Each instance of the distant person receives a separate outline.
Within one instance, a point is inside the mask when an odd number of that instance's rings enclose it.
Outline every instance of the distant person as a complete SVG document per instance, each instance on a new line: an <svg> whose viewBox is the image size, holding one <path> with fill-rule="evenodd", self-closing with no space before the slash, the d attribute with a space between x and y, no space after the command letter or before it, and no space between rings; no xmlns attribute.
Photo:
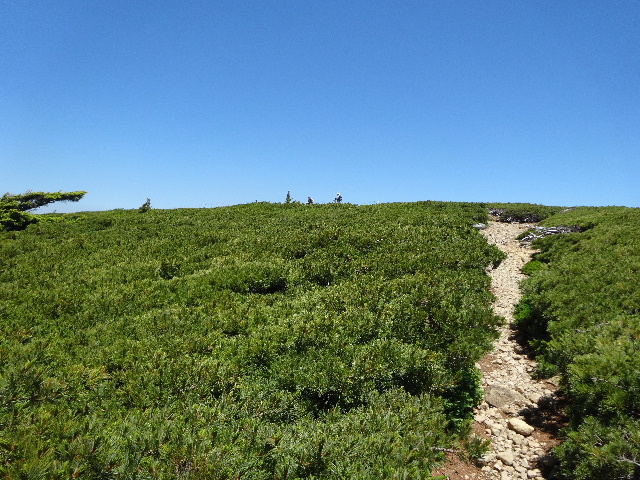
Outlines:
<svg viewBox="0 0 640 480"><path fill-rule="evenodd" d="M314 203L314 201L312 197L308 197L308 199L307 204L309 205L313 205Z"/></svg>
<svg viewBox="0 0 640 480"><path fill-rule="evenodd" d="M340 193L337 193L337 195L335 199L336 204L337 203L341 203L342 201L342 197Z"/></svg>

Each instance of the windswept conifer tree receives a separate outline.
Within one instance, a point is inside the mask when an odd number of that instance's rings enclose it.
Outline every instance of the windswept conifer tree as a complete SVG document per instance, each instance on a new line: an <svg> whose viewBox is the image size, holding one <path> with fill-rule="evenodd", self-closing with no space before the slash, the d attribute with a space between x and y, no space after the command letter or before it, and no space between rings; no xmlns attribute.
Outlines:
<svg viewBox="0 0 640 480"><path fill-rule="evenodd" d="M29 191L23 194L14 194L6 193L0 199L0 227L4 230L10 231L25 229L29 224L38 222L38 217L28 212L49 204L60 201L71 201L76 202L83 198L87 191L65 192L35 192Z"/></svg>

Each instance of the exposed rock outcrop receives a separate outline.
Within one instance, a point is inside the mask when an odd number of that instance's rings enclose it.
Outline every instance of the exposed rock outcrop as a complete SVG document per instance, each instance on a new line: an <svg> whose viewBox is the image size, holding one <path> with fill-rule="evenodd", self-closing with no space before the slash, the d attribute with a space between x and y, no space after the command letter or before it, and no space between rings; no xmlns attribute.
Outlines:
<svg viewBox="0 0 640 480"><path fill-rule="evenodd" d="M585 231L585 228L576 225L572 226L568 226L558 225L560 226L549 227L545 227L535 226L531 227L532 231L530 232L520 240L521 244L527 245L537 239L543 238L547 236L560 234L577 233Z"/></svg>

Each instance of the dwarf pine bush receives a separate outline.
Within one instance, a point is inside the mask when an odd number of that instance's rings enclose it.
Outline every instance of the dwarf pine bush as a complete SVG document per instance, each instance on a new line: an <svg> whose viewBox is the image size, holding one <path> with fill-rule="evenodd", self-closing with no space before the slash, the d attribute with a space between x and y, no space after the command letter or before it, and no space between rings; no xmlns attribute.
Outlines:
<svg viewBox="0 0 640 480"><path fill-rule="evenodd" d="M581 208L552 216L545 221L546 225L564 224L579 225L585 228L584 232L547 237L534 243L541 250L534 258L545 267L528 268L529 277L523 284L524 297L517 309L517 323L539 352L544 373L561 373L562 387L570 397L570 424L565 433L566 441L555 450L562 463L562 472L570 479L616 478L625 479L640 478L640 292L640 241L636 235L640 225L640 210L620 207Z"/></svg>
<svg viewBox="0 0 640 480"><path fill-rule="evenodd" d="M293 202L289 205L260 203L212 209L148 210L144 215L122 210L62 216L62 221L35 225L0 237L0 476L58 478L377 478L429 478L432 467L444 459L444 448L463 448L472 405L478 401L477 359L489 349L501 319L493 315L486 268L504 257L471 226L486 219L486 210L478 204L425 202L368 206L328 204L309 208ZM480 446L468 441L476 455Z"/></svg>

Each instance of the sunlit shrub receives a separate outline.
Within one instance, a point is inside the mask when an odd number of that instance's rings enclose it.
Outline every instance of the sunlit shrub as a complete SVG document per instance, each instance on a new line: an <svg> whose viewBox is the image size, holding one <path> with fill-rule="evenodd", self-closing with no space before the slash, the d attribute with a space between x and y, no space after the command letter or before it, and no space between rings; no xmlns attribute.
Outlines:
<svg viewBox="0 0 640 480"><path fill-rule="evenodd" d="M544 267L524 269L531 275L523 284L524 297L516 309L516 323L539 353L539 374L562 374L562 388L569 395L570 426L565 430L566 442L556 450L560 459L563 475L571 479L612 478L639 478L640 472L637 461L640 457L640 375L640 357L638 348L640 337L640 260L640 245L636 233L640 225L640 210L618 207L581 208L558 214L544 221L550 225L563 223L585 227L582 233L550 236L533 244L541 250L534 257Z"/></svg>
<svg viewBox="0 0 640 480"><path fill-rule="evenodd" d="M0 470L5 477L80 478L310 478L428 478L432 466L444 459L443 448L463 448L472 406L479 400L475 361L491 347L500 319L493 314L486 268L505 257L471 226L487 219L484 205L432 202L363 206L332 204L309 207L292 202L288 205L260 203L213 209L151 210L140 216L136 210L84 213L3 236L0 251L0 419L2 430Z"/></svg>

